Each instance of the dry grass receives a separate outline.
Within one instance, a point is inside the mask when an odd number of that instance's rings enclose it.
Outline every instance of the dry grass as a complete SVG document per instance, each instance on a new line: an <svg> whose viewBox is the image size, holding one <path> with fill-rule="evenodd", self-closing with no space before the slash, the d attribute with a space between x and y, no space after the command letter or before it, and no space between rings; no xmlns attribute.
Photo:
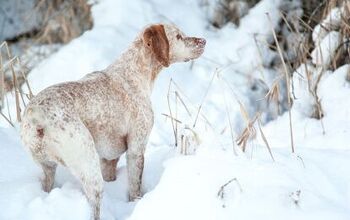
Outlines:
<svg viewBox="0 0 350 220"><path fill-rule="evenodd" d="M5 87L5 75L3 67L3 59L1 55L1 52L0 55L0 111L1 109L4 104Z"/></svg>
<svg viewBox="0 0 350 220"><path fill-rule="evenodd" d="M307 75L307 78L309 94L313 97L314 100L313 111L310 116L311 118L319 119L322 127L323 133L325 133L325 128L323 124L323 119L324 113L321 100L318 94L318 90L319 84L326 70L330 70L334 71L339 67L345 64L348 64L350 60L349 58L350 52L349 48L350 30L350 15L349 11L350 6L350 2L342 0L329 0L323 2L317 6L315 10L310 17L309 17L304 21L300 19L301 24L304 26L307 31L304 34L311 36L314 26L321 23L329 14L331 10L335 7L343 7L344 11L341 17L341 22L339 27L331 27L340 32L343 39L349 39L338 47L334 56L333 57L329 66L323 66L322 71L318 75L308 70L306 71ZM307 38L304 42L303 47L300 48L300 59L297 66L304 63L309 63L310 57L310 51L320 45L315 45L311 38ZM328 31L330 31L329 27L320 26ZM324 56L321 52L320 57ZM315 12L317 8L318 12ZM318 13L318 16L314 15ZM310 26L309 24L314 24Z"/></svg>
<svg viewBox="0 0 350 220"><path fill-rule="evenodd" d="M190 127L186 121L178 119L178 111L180 110L185 112L191 119L193 115L190 110L190 109L185 102L181 94L184 94L184 95L188 101L188 98L182 91L176 83L171 79L169 83L167 95L167 102L168 106L169 114L163 114L166 118L170 119L173 133L174 137L174 144L176 148L178 148L180 153L186 155L193 153L196 149L200 142L199 136L194 129ZM175 104L175 107L171 105L171 100L174 100ZM201 112L198 110L197 108L197 112Z"/></svg>
<svg viewBox="0 0 350 220"><path fill-rule="evenodd" d="M171 125L175 142L175 146L179 148L179 152L186 155L194 152L192 150L201 144L200 135L204 135L199 133L198 132L198 123L201 122L201 125L204 125L206 130L209 129L218 141L218 145L222 145L222 144L216 134L222 134L226 129L218 133L214 127L202 111L204 105L213 84L222 69L216 69L212 75L207 87L201 100L198 105L193 104L193 103L188 96L180 87L175 81L171 79L169 84L167 96L167 101L169 114L161 114L171 121ZM238 155L235 148L235 140L231 117L226 105L226 110L228 117L229 124L232 141L234 155ZM183 113L178 116L178 112ZM178 118L181 116L183 118Z"/></svg>
<svg viewBox="0 0 350 220"><path fill-rule="evenodd" d="M238 154L235 148L235 143L240 147L243 152L245 152L247 147L248 143L253 140L257 138L257 133L256 126L258 126L260 136L262 139L273 161L275 161L272 152L271 148L265 135L262 128L261 113L257 112L253 118L250 118L249 114L244 105L239 99L234 90L231 86L229 82L221 74L219 79L225 84L231 93L234 100L238 103L242 117L245 122L245 127L241 133L238 137L234 138L234 134L231 119L230 112L228 108L226 95L224 89L223 91L224 86L221 87L225 103L226 111L227 116L232 140L233 153L237 156Z"/></svg>
<svg viewBox="0 0 350 220"><path fill-rule="evenodd" d="M231 116L227 103L225 93L223 92L225 104L226 112L228 119L229 126L230 130L231 139L232 143L232 148L233 152L237 157L238 155L238 154L235 148L234 133L232 123Z"/></svg>
<svg viewBox="0 0 350 220"><path fill-rule="evenodd" d="M241 102L239 102L241 113L246 122L246 126L240 136L236 139L237 143L241 148L244 153L246 150L247 145L248 141L255 139L257 135L257 132L255 126L257 124L259 129L259 133L270 155L272 160L275 161L274 157L273 156L271 148L265 135L262 128L261 115L261 113L256 113L254 117L253 118L249 118L249 116L244 106Z"/></svg>
<svg viewBox="0 0 350 220"><path fill-rule="evenodd" d="M256 130L254 126L254 125L257 120L257 115L252 119L248 119L247 123L245 128L239 137L236 139L237 143L241 148L244 153L246 151L246 147L249 140L257 138L256 137Z"/></svg>
<svg viewBox="0 0 350 220"><path fill-rule="evenodd" d="M205 95L204 95L202 100L198 108L198 110L193 124L193 128L195 128L196 125L198 120L198 117L202 108L204 102L212 85L213 82L219 71L220 70L216 69L212 76L212 77L208 86L205 92Z"/></svg>
<svg viewBox="0 0 350 220"><path fill-rule="evenodd" d="M241 17L248 13L248 9L254 6L255 4L259 2L259 0L220 0L216 1L213 2L215 2L213 15L210 21L213 26L217 28L221 28L222 27L228 23L233 23L237 25L239 25ZM208 5L208 0L202 0L201 3L203 5Z"/></svg>
<svg viewBox="0 0 350 220"><path fill-rule="evenodd" d="M344 8L344 16L342 17L341 28L341 32L343 36L347 37L348 40L347 41L345 45L344 52L345 56L343 56L348 58L348 62L349 64L350 56L350 21L349 23L350 17L350 2L346 2ZM346 79L349 83L350 81L350 67L347 73L347 77Z"/></svg>
<svg viewBox="0 0 350 220"><path fill-rule="evenodd" d="M277 38L276 33L272 25L272 22L270 16L267 14L270 24L275 42L276 46L277 44L278 53L282 61L284 69L286 86L287 91L288 107L289 124L291 143L292 153L295 153L294 146L293 130L292 125L292 117L291 110L292 104L291 100L290 85L291 80L290 79L290 75L289 70L284 59L284 57L278 41Z"/></svg>
<svg viewBox="0 0 350 220"><path fill-rule="evenodd" d="M277 52L281 62L276 64L283 68L284 78L286 83L288 107L290 133L292 150L294 152L293 132L290 108L294 102L292 98L297 99L294 94L294 87L291 73L304 64L311 64L311 50L320 45L315 45L311 37L315 26L321 23L329 14L334 7L343 7L344 13L342 14L340 27L333 27L335 31L339 31L343 39L347 39L343 44L338 47L330 65L323 67L322 71L316 71L318 75L314 72L310 70L306 70L306 76L308 92L313 99L313 110L309 116L319 120L324 134L325 128L323 122L324 112L321 99L318 93L318 88L325 71L329 70L334 71L339 67L350 62L350 2L343 0L330 0L318 1L312 0L310 1L303 1L303 5L304 13L303 17L291 17L289 11L280 12L282 20L280 30L284 28L288 30L290 34L294 34L296 38L295 42L288 42L287 37L281 32L277 33L272 29L274 40L274 44L269 47ZM276 80L270 87L269 91L265 97L268 103L274 102L278 106L278 101L281 95L280 92L279 84ZM350 81L350 69L347 76L347 80ZM327 27L326 31L333 30ZM287 55L294 54L294 56Z"/></svg>
<svg viewBox="0 0 350 220"><path fill-rule="evenodd" d="M78 36L84 31L91 28L93 23L91 13L91 5L88 4L86 0L38 0L35 9L32 13L39 13L43 15L42 24L40 30L36 35L35 38L37 42L48 44L57 43L67 43Z"/></svg>
<svg viewBox="0 0 350 220"><path fill-rule="evenodd" d="M300 66L300 65L304 65L306 69L306 77L308 88L308 92L313 98L314 105L313 106L313 110L310 117L320 120L321 126L324 134L325 134L325 130L322 119L324 115L322 106L321 101L318 95L318 86L322 76L323 76L324 71L321 71L319 75L318 75L314 81L314 73L308 70L308 66L303 64L310 63L309 59L311 55L310 52L315 46L310 38L304 37L309 35L310 37L314 29L307 23L310 23L310 20L306 22L301 19L302 18L297 18L300 23L301 29L305 31L300 33L300 29L290 27L295 25L290 24L284 13L280 13L284 22L287 26L290 32L296 32L300 39L300 43L294 48L290 48L297 54L298 59L291 61L293 62L293 66L289 62L289 69L294 69ZM294 94L294 89L293 80L291 86L292 90L293 98L297 99ZM321 19L322 17L318 18ZM283 52L286 53L286 51Z"/></svg>
<svg viewBox="0 0 350 220"><path fill-rule="evenodd" d="M177 135L178 133L177 126L174 125L177 124L179 120L175 120L174 122L174 117L173 115L171 106L170 101L170 94L172 82L172 78L169 83L167 95L167 100L168 108L170 115L171 122L172 128L174 134L175 146L176 148L178 145L178 135Z"/></svg>
<svg viewBox="0 0 350 220"><path fill-rule="evenodd" d="M225 189L227 186L233 182L235 182L237 185L240 191L240 192L244 192L243 191L242 187L237 178L233 178L231 179L221 186L217 194L217 198L218 196L219 198L224 199L225 195Z"/></svg>
<svg viewBox="0 0 350 220"><path fill-rule="evenodd" d="M279 99L281 94L280 93L280 83L281 77L278 77L272 84L268 92L265 96L266 101L269 103L275 103L277 110L276 115L279 115L281 113Z"/></svg>
<svg viewBox="0 0 350 220"><path fill-rule="evenodd" d="M187 126L185 126L184 129L184 131L180 136L181 143L180 148L180 153L184 155L192 154L193 153L196 151L196 147L199 146L200 142L200 139L197 133L191 128Z"/></svg>
<svg viewBox="0 0 350 220"><path fill-rule="evenodd" d="M6 97L6 92L10 91L13 89L15 94L16 116L17 122L21 122L21 114L22 108L25 108L26 102L32 98L33 96L31 88L26 78L26 76L21 70L21 68L16 68L18 71L15 70L15 66L21 66L20 59L12 56L7 42L3 42L0 46L0 79L1 103L2 103L1 107L3 107L4 99ZM10 70L12 74L12 81L10 90L6 90L6 86L8 83L6 80L5 75L6 67ZM6 104L8 112L7 116L2 112L0 107L1 115L11 126L14 126L9 108L8 101ZM26 84L29 94L24 94L21 90L21 86L18 81L18 76L21 76L22 81ZM4 64L3 62L5 55L8 63Z"/></svg>

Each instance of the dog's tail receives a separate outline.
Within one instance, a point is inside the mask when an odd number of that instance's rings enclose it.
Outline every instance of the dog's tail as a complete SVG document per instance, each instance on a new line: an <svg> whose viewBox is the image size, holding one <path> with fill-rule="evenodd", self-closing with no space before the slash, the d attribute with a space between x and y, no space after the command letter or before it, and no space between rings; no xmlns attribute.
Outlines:
<svg viewBox="0 0 350 220"><path fill-rule="evenodd" d="M43 147L42 143L44 138L46 134L47 120L44 111L38 106L29 105L26 109L23 115L21 124L20 129L21 138L25 146L29 149L33 156L38 160L43 160L45 156L42 147Z"/></svg>
<svg viewBox="0 0 350 220"><path fill-rule="evenodd" d="M46 126L46 118L43 110L38 106L28 106L24 113L22 120L21 127L21 131L24 132L28 132L27 128L34 129L35 129L36 133L38 138L43 138L44 136L44 130Z"/></svg>

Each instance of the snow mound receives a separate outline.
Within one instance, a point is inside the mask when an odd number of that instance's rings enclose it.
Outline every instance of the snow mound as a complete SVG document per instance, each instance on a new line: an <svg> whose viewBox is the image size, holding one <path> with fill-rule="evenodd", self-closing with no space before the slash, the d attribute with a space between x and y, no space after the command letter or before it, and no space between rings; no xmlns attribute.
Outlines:
<svg viewBox="0 0 350 220"><path fill-rule="evenodd" d="M283 219L320 219L324 220L337 219L348 219L349 213L350 185L350 176L342 176L350 163L348 159L350 151L320 151L308 149L299 150L298 155L291 155L287 149L274 150L276 159L275 163L270 160L265 152L255 152L253 160L241 158L236 158L228 152L222 151L201 150L196 156L180 156L167 161L165 170L159 183L153 191L147 194L137 205L129 220L149 219L156 220L167 219L171 220L180 219L186 220L195 219Z"/></svg>

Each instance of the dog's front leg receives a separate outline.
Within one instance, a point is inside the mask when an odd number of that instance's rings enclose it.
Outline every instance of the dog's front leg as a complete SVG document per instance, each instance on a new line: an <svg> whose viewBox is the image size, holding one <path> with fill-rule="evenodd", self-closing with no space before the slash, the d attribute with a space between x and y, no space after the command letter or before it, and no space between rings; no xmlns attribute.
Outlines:
<svg viewBox="0 0 350 220"><path fill-rule="evenodd" d="M127 143L127 153L126 153L128 177L129 189L129 201L133 201L141 197L142 195L141 193L142 177L144 165L144 154L150 132L152 128L153 122L154 121L138 120L138 123L135 124L133 131L128 134Z"/></svg>
<svg viewBox="0 0 350 220"><path fill-rule="evenodd" d="M145 99L146 103L140 102L135 103L135 109L139 110L134 114L134 118L132 126L127 136L127 151L126 156L127 162L129 193L129 201L134 201L142 196L141 191L142 181L142 177L144 165L144 154L148 139L153 126L154 121L153 113L150 100Z"/></svg>
<svg viewBox="0 0 350 220"><path fill-rule="evenodd" d="M129 192L129 201L133 201L136 199L141 198L141 191L142 177L144 165L144 157L145 143L142 143L138 145L140 146L133 146L131 145L127 152L127 168L128 172ZM137 149L132 149L135 147Z"/></svg>

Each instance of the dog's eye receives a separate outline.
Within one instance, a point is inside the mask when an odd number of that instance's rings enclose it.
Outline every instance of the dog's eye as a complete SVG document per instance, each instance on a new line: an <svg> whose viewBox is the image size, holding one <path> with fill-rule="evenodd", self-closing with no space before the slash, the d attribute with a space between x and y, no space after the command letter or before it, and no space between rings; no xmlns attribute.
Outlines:
<svg viewBox="0 0 350 220"><path fill-rule="evenodd" d="M179 34L177 34L176 37L178 40L183 38L182 37L180 34Z"/></svg>

